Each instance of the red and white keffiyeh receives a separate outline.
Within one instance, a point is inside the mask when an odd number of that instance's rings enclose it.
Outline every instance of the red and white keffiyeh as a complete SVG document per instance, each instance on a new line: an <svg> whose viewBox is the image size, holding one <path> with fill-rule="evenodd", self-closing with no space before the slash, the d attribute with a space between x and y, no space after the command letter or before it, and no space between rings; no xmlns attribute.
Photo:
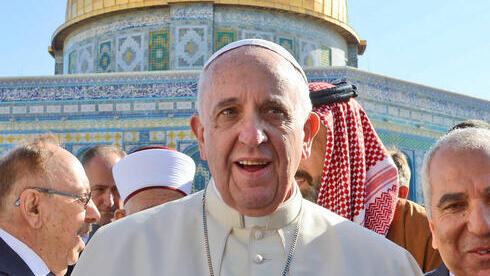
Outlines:
<svg viewBox="0 0 490 276"><path fill-rule="evenodd" d="M319 115L321 123L327 130L326 150L321 183L317 203L322 206L342 216L382 235L386 235L392 222L395 210L398 192L398 182L397 169L360 104L352 98L346 101L315 107L313 111ZM328 83L318 82L309 84L310 94L334 86Z"/></svg>

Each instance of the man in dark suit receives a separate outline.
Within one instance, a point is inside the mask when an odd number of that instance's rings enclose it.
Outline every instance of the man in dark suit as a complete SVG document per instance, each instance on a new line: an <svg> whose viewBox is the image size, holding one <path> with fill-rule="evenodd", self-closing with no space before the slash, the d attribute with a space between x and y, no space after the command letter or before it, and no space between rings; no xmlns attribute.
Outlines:
<svg viewBox="0 0 490 276"><path fill-rule="evenodd" d="M439 250L444 263L439 268L425 275L440 276L477 276L490 275L490 142L490 130L482 128L468 128L453 130L439 140L426 155L422 170L422 179L425 203L428 215L430 228L433 236L432 245Z"/></svg>
<svg viewBox="0 0 490 276"><path fill-rule="evenodd" d="M85 246L81 236L88 233L90 224L100 219L100 215L91 199L90 187L82 165L73 155L59 146L54 136L46 136L16 147L0 160L0 275L20 276L31 275L64 275L68 266L77 262L79 253Z"/></svg>

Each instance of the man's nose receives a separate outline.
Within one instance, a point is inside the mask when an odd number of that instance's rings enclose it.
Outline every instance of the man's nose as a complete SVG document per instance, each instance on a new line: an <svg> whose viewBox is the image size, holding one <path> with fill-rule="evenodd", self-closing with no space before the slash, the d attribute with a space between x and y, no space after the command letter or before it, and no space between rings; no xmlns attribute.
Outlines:
<svg viewBox="0 0 490 276"><path fill-rule="evenodd" d="M90 200L86 207L85 220L85 222L90 223L97 223L100 219L100 214L96 206L92 200Z"/></svg>
<svg viewBox="0 0 490 276"><path fill-rule="evenodd" d="M476 235L484 236L490 234L490 207L484 202L478 203L472 208L468 218L468 230Z"/></svg>
<svg viewBox="0 0 490 276"><path fill-rule="evenodd" d="M259 119L254 116L250 116L250 118L246 118L244 123L240 126L240 130L239 141L244 144L249 146L254 147L266 142L268 138Z"/></svg>
<svg viewBox="0 0 490 276"><path fill-rule="evenodd" d="M111 190L109 189L104 193L103 197L104 203L105 206L112 207L114 204L114 196Z"/></svg>

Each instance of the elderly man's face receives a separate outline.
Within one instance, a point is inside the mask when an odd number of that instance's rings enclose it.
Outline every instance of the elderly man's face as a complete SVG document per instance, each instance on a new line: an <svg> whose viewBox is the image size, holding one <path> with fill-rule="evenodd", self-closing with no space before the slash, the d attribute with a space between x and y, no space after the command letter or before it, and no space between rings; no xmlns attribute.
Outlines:
<svg viewBox="0 0 490 276"><path fill-rule="evenodd" d="M42 207L45 211L44 221L43 226L40 230L42 238L46 240L45 244L49 244L51 248L45 248L45 252L52 271L63 271L68 265L76 264L80 252L85 246L81 236L88 234L90 228L89 225L99 219L100 216L93 202L91 200L85 209L83 202L71 197L59 195L51 195L43 194L43 200ZM90 190L89 183L82 166L78 160L72 155L63 149L59 148L54 154L50 161L48 169L53 177L50 188L59 191L74 194L87 194Z"/></svg>
<svg viewBox="0 0 490 276"><path fill-rule="evenodd" d="M259 47L241 47L224 54L208 67L202 87L203 104L200 118L193 117L191 124L200 144L202 158L207 159L213 177L223 199L227 204L243 214L251 216L263 216L271 213L291 194L294 183L294 174L304 151L311 141L310 120L305 126L300 99L301 90L307 89L304 81L291 64L275 53Z"/></svg>
<svg viewBox="0 0 490 276"><path fill-rule="evenodd" d="M97 155L86 165L85 170L89 180L92 193L93 199L101 215L101 218L98 224L103 225L110 223L113 219L115 210L123 208L123 203L118 192L112 173L112 168L115 163L119 161L121 157L115 153L110 152L103 155Z"/></svg>
<svg viewBox="0 0 490 276"><path fill-rule="evenodd" d="M436 153L430 164L430 180L432 191L431 199L432 217L430 224L433 237L433 247L439 249L444 262L455 275L490 275L490 154L489 150L456 151L448 148L443 148Z"/></svg>

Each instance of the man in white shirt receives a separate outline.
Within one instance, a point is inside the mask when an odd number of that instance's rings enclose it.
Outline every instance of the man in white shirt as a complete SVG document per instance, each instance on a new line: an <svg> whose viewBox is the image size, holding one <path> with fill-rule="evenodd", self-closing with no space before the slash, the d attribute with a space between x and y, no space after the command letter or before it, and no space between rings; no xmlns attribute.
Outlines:
<svg viewBox="0 0 490 276"><path fill-rule="evenodd" d="M191 127L199 142L201 157L207 161L213 177L205 190L136 214L108 225L96 233L75 268L74 275L293 275L421 275L420 269L410 254L380 236L303 199L294 179L300 160L309 156L312 139L318 130L318 117L312 113L306 77L302 69L287 50L274 43L262 40L241 40L223 47L208 60L200 77L197 105L199 113L191 118Z"/></svg>
<svg viewBox="0 0 490 276"><path fill-rule="evenodd" d="M57 145L54 136L46 136L29 143L18 146L0 160L0 275L33 275L37 276L56 275L64 275L68 266L77 262L79 253L85 246L81 236L88 233L90 224L101 218L91 198L89 183L81 164L72 154Z"/></svg>

